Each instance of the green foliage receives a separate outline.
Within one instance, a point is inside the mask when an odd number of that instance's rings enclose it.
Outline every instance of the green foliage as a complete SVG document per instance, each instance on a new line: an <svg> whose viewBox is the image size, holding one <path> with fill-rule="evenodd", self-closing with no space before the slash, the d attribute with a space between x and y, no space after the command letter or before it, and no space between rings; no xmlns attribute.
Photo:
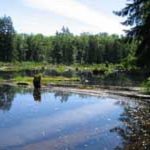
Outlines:
<svg viewBox="0 0 150 150"><path fill-rule="evenodd" d="M62 75L65 77L73 77L74 75L74 71L70 69L66 70L65 70Z"/></svg>
<svg viewBox="0 0 150 150"><path fill-rule="evenodd" d="M32 77L27 77L17 76L13 78L12 81L13 82L20 83L24 82L22 83L29 83L27 84L32 83L33 79Z"/></svg>
<svg viewBox="0 0 150 150"><path fill-rule="evenodd" d="M142 83L142 87L145 93L150 94L150 76L146 81Z"/></svg>
<svg viewBox="0 0 150 150"><path fill-rule="evenodd" d="M127 35L130 41L136 39L138 45L136 53L137 61L137 65L144 67L149 70L150 66L150 41L149 43L150 37L150 1L148 0L128 0L129 2L125 5L127 6L120 11L114 13L116 14L123 17L127 17L123 24L127 26L131 26L132 27L131 29L127 31Z"/></svg>
<svg viewBox="0 0 150 150"><path fill-rule="evenodd" d="M13 41L15 32L13 26L13 24L10 17L4 16L5 17L1 17L0 20L0 60L3 61L7 62L8 61L12 61L14 57L15 57L13 51L14 53L13 45Z"/></svg>
<svg viewBox="0 0 150 150"><path fill-rule="evenodd" d="M17 64L17 61L22 62L26 61L39 62L47 62L55 64L63 64L70 65L75 63L84 64L88 64L111 63L120 63L123 59L127 57L130 52L130 45L124 42L124 37L120 37L116 35L109 35L105 33L101 33L96 35L91 35L88 33L83 33L79 36L75 36L70 32L68 28L63 27L60 32L56 32L56 36L50 36L48 37L41 34L34 35L22 34L14 34L14 30L12 24L11 17L4 17L0 19L0 61L13 61ZM29 69L31 64L29 62ZM16 69L17 71L18 65Z"/></svg>
<svg viewBox="0 0 150 150"><path fill-rule="evenodd" d="M122 61L122 65L124 66L124 69L130 70L134 68L138 68L136 66L136 58L134 56L130 55Z"/></svg>
<svg viewBox="0 0 150 150"><path fill-rule="evenodd" d="M67 78L69 77L57 76L58 77L54 76L56 77L52 76L54 77L48 76L42 76L42 82L41 80L42 85L45 85L50 83L53 84L59 83L63 82L61 83L66 82L74 82L79 81L79 77L71 77ZM16 84L21 83L25 83L31 85L32 85L33 77L27 77L29 76L24 77L20 76L17 76L13 78L10 82L14 83L18 83ZM5 81L3 79L2 78L1 82Z"/></svg>

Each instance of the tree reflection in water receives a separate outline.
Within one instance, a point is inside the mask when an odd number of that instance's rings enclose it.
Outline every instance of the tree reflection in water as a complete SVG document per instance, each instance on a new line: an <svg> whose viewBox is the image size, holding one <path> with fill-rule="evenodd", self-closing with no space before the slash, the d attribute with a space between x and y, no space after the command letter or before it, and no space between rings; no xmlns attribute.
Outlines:
<svg viewBox="0 0 150 150"><path fill-rule="evenodd" d="M114 128L109 131L111 132L115 132L120 135L123 139L123 147L116 147L116 150L148 150L150 147L150 111L149 102L143 102L139 100L135 100L137 101L120 101L115 104L120 105L121 105L124 107L124 111L121 115L119 119L123 124L123 126L119 126Z"/></svg>
<svg viewBox="0 0 150 150"><path fill-rule="evenodd" d="M15 95L16 89L14 87L7 85L3 85L1 86L0 87L0 109L3 110L8 110L6 111L10 110L12 103L13 100Z"/></svg>
<svg viewBox="0 0 150 150"><path fill-rule="evenodd" d="M34 88L33 95L34 100L40 102L41 102L41 89L39 88Z"/></svg>
<svg viewBox="0 0 150 150"><path fill-rule="evenodd" d="M55 98L59 97L61 102L64 103L62 102L67 102L69 97L69 96L72 94L67 92L61 91L56 91L55 94Z"/></svg>

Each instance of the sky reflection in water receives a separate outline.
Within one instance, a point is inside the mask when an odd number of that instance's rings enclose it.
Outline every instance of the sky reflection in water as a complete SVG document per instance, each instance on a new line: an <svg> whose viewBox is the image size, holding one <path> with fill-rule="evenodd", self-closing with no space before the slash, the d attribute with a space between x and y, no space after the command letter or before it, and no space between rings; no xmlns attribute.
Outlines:
<svg viewBox="0 0 150 150"><path fill-rule="evenodd" d="M49 91L40 92L40 91L28 91L21 88L17 89L13 87L5 86L0 86L0 91L0 149L6 149L25 150L29 149L38 150L44 149L45 150L53 150L82 149L90 150L94 149L97 150L102 149L100 150L122 149L129 145L130 139L125 137L122 133L127 129L128 125L127 123L130 123L125 117L133 119L132 115L125 114L129 108L135 109L134 107L139 105L139 102L136 100L129 101L128 99L118 98L116 99L108 97L98 97L76 94L66 93L59 91L55 92ZM146 104L142 103L140 104L147 112Z"/></svg>

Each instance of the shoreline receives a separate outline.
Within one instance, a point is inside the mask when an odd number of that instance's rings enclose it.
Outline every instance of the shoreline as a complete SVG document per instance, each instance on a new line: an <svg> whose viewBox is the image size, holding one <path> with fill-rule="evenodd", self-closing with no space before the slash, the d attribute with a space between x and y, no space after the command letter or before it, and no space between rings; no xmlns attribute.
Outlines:
<svg viewBox="0 0 150 150"><path fill-rule="evenodd" d="M85 88L86 89L74 88L64 87L58 86L60 87L56 86L50 86L52 87L47 88L49 87L44 88L47 89L51 88L51 90L59 91L70 92L80 94L85 94L93 96L120 96L128 98L142 99L150 102L150 95L142 94L138 92L140 91L134 91L136 90L131 91L123 90L117 90L117 91L104 88L87 89Z"/></svg>
<svg viewBox="0 0 150 150"><path fill-rule="evenodd" d="M70 92L80 94L85 94L93 96L120 96L125 97L138 99L142 99L150 102L150 95L145 94L140 92L140 87L130 87L112 86L99 86L95 87L93 86L89 86L81 85L84 87L80 87L76 85L62 85L56 84L58 85L50 84L48 85L42 85L41 91L42 90L53 90L57 91ZM6 85L15 86L19 87L19 86L27 88L29 88L33 89L33 86L31 85L19 85L11 83L1 83L0 85Z"/></svg>

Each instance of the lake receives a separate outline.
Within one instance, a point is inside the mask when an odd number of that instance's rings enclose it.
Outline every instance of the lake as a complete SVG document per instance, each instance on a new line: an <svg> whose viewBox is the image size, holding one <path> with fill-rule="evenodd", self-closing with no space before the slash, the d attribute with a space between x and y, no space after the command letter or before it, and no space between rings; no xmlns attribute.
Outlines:
<svg viewBox="0 0 150 150"><path fill-rule="evenodd" d="M0 88L0 150L72 150L118 150L125 149L148 150L150 143L149 141L150 137L150 119L149 115L150 111L149 105L149 101L140 100L114 96L92 96L85 94L79 94L60 91L44 90L36 90L20 87L16 87L5 85L1 85Z"/></svg>

